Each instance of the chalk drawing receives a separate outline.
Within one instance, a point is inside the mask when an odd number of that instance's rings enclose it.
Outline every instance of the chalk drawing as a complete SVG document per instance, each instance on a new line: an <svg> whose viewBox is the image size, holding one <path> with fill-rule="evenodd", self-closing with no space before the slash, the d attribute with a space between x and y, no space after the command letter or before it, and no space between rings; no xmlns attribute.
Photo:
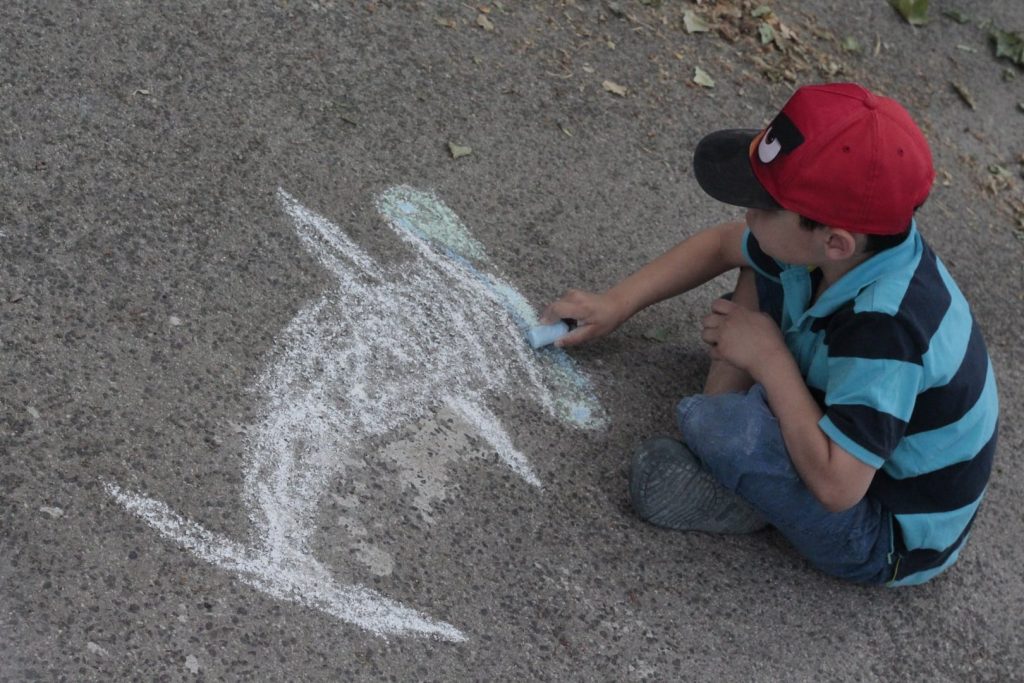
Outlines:
<svg viewBox="0 0 1024 683"><path fill-rule="evenodd" d="M421 485L412 503L426 521L433 522L431 503L443 494L449 464L464 458L467 445L446 437L435 450L402 443L396 432L412 427L412 439L423 439L424 425L445 415L482 437L504 465L538 491L542 486L538 475L487 403L490 396L513 396L531 399L552 415L577 428L604 428L607 419L586 378L561 349L530 350L523 333L538 322L536 312L513 286L498 275L484 248L457 216L434 194L397 186L379 195L375 205L385 222L413 254L392 265L381 265L337 225L307 208L284 190L278 190L279 204L292 221L304 246L334 278L335 285L300 311L279 336L254 390L265 402L259 421L247 431L244 500L253 528L251 546L211 532L160 502L104 481L108 494L167 538L270 595L312 607L379 635L429 635L456 642L466 639L459 629L356 583L343 584L313 553L318 510L327 494L343 512L336 520L338 534L348 535L350 552L374 574L385 575L394 569L390 555L372 542L371 522L352 511L366 501L366 493L339 498L328 490L333 480L351 480L358 494L358 475L369 457L389 458L401 465L400 486Z"/></svg>

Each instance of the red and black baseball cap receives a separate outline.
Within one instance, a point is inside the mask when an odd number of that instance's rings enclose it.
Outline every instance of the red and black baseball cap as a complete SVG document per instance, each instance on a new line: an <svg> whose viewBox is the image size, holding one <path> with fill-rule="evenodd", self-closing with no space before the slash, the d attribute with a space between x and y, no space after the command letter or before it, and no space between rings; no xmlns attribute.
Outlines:
<svg viewBox="0 0 1024 683"><path fill-rule="evenodd" d="M694 171L699 184L711 196L726 203L751 208L773 209L784 208L821 223L854 232L885 235L902 232L909 225L914 212L927 198L935 176L930 149L924 136L905 109L896 101L875 94L852 82L800 87L765 130L722 130L703 137L694 154Z"/></svg>

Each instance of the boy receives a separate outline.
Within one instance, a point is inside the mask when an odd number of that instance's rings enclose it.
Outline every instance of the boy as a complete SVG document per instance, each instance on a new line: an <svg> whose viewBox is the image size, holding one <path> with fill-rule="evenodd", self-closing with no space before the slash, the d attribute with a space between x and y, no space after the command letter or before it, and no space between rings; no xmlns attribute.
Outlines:
<svg viewBox="0 0 1024 683"><path fill-rule="evenodd" d="M818 570L860 583L899 585L922 583L949 567L959 555L986 487L995 448L998 405L995 382L985 345L968 305L949 274L918 233L912 213L926 200L934 178L930 149L922 133L899 104L852 83L800 87L766 130L723 130L705 137L695 150L694 171L701 188L720 201L747 208L745 222L724 223L693 235L601 295L572 290L548 307L542 319L576 318L578 327L558 343L566 347L606 335L643 307L689 290L732 268L740 268L734 295L714 302L701 327L712 361L703 393L683 400L676 411L683 442L656 437L635 451L630 471L630 497L639 515L654 524L678 529L740 534L773 524Z"/></svg>

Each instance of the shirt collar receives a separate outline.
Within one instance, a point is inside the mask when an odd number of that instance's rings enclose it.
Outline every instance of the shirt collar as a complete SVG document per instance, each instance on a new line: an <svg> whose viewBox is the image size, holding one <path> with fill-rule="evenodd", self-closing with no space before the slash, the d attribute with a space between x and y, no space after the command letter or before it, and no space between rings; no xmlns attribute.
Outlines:
<svg viewBox="0 0 1024 683"><path fill-rule="evenodd" d="M819 299L806 311L806 315L821 318L832 314L841 306L857 297L863 289L892 273L901 273L918 261L923 250L923 243L916 225L916 221L912 220L909 235L902 243L872 256L849 271L824 291Z"/></svg>

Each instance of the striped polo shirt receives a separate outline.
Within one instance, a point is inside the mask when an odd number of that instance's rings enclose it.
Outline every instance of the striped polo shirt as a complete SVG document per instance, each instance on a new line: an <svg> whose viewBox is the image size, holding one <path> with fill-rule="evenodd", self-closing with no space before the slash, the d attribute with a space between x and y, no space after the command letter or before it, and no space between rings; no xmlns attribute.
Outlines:
<svg viewBox="0 0 1024 683"><path fill-rule="evenodd" d="M947 270L912 224L909 236L902 244L871 256L826 289L813 305L807 306L822 277L819 269L783 264L766 255L748 229L744 241L744 256L759 273L783 285L781 330L811 392L825 413L818 424L827 436L858 459L878 470L866 495L879 500L892 522L894 573L890 585L920 584L954 564L972 525L988 481L996 443L998 401L995 377L982 335L966 301Z"/></svg>

